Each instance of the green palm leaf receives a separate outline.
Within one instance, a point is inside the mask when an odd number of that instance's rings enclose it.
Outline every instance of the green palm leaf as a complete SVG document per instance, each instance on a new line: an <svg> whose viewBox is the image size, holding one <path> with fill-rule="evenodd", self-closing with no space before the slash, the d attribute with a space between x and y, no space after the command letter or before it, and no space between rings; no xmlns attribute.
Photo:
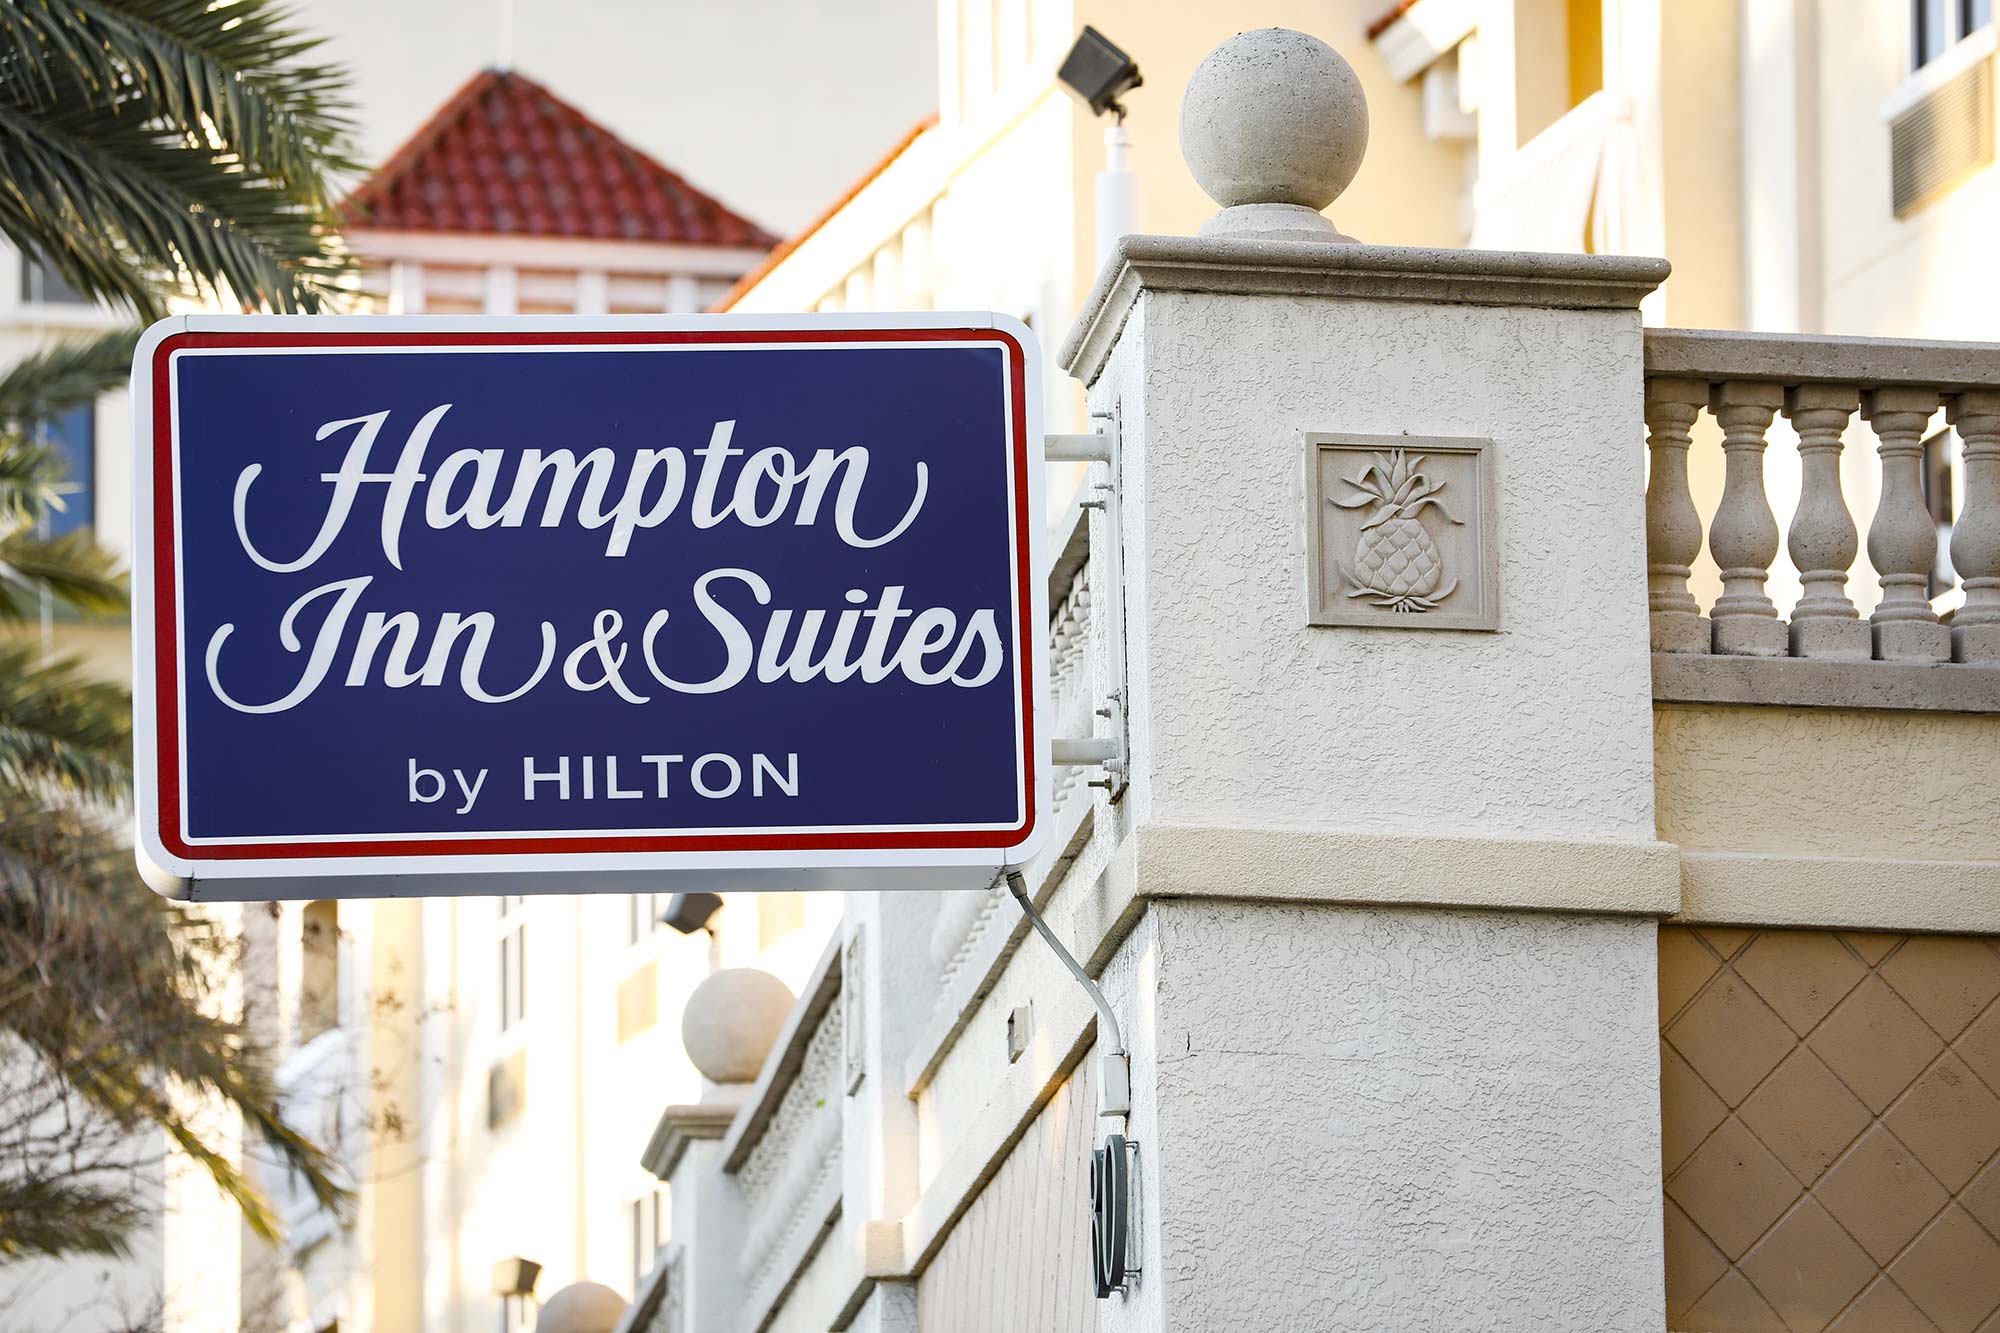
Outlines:
<svg viewBox="0 0 2000 1333"><path fill-rule="evenodd" d="M129 694L119 686L86 678L73 660L42 663L28 644L0 645L0 789L54 793L114 805L127 799L131 784L131 730Z"/></svg>
<svg viewBox="0 0 2000 1333"><path fill-rule="evenodd" d="M290 310L316 310L328 299L347 264L332 227L330 171L347 168L342 82L334 71L298 60L315 45L292 32L282 11L261 0L214 6L183 0L15 0L0 10L0 231L85 293L156 317L163 293L182 291Z"/></svg>

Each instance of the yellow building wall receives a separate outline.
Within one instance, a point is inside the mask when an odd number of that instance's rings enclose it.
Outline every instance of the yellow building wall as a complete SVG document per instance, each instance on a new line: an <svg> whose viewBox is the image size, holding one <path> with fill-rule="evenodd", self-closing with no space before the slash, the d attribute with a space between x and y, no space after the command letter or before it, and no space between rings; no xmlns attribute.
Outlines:
<svg viewBox="0 0 2000 1333"><path fill-rule="evenodd" d="M1744 322L1743 158L1741 148L1741 43L1736 0L1675 0L1661 6L1661 82L1666 255L1674 269L1665 287L1665 324L1679 327L1740 328Z"/></svg>
<svg viewBox="0 0 2000 1333"><path fill-rule="evenodd" d="M1904 85L1908 71L1909 5L1883 3L1839 5L1837 20L1825 5L1815 38L1819 74L1816 107L1821 147L1821 187L1816 203L1824 220L1824 332L1988 341L2000 339L2000 169L1989 165L1904 220L1895 218L1891 202L1889 134L1882 103Z"/></svg>

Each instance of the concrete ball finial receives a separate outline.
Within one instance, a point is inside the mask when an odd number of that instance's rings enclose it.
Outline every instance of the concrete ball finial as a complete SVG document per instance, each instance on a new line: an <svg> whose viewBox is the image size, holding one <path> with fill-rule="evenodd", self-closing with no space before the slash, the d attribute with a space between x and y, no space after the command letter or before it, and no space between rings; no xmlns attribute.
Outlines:
<svg viewBox="0 0 2000 1333"><path fill-rule="evenodd" d="M627 1302L609 1287L593 1282L581 1281L562 1288L540 1307L536 1325L538 1333L612 1333L627 1310Z"/></svg>
<svg viewBox="0 0 2000 1333"><path fill-rule="evenodd" d="M786 1021L795 998L782 981L756 968L738 968L715 972L692 992L683 1011L682 1039L690 1059L703 1076L714 1083L753 1082Z"/></svg>
<svg viewBox="0 0 2000 1333"><path fill-rule="evenodd" d="M1287 29L1269 28L1239 34L1210 52L1190 79L1181 105L1180 138L1184 159L1200 185L1225 210L1201 229L1202 234L1247 238L1345 240L1319 213L1340 195L1359 170L1369 138L1366 98L1355 70L1328 45L1306 34Z"/></svg>

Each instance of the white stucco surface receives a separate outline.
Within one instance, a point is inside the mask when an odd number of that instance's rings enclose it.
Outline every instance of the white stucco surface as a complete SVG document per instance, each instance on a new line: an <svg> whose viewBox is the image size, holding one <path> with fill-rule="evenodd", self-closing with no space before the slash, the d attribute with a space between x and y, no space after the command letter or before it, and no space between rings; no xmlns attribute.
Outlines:
<svg viewBox="0 0 2000 1333"><path fill-rule="evenodd" d="M1160 1238L1146 1282L1165 1329L1657 1329L1663 1327L1654 924L1641 918L1160 902L1153 906L1155 1090L1143 1152L1150 1154L1148 1221Z"/></svg>
<svg viewBox="0 0 2000 1333"><path fill-rule="evenodd" d="M1266 824L1379 832L1651 840L1653 833L1650 676L1644 586L1640 331L1637 312L1147 291L1092 393L1093 406L1124 403L1135 741L1144 816L1175 822ZM1498 633L1306 627L1300 443L1306 430L1487 437L1498 443L1501 628Z"/></svg>

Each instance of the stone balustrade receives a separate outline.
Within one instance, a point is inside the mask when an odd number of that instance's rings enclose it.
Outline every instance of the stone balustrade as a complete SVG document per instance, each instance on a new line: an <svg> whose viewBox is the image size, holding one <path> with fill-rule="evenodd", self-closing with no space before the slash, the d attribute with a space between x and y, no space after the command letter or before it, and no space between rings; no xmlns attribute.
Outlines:
<svg viewBox="0 0 2000 1333"><path fill-rule="evenodd" d="M737 1292L749 1316L741 1326L753 1329L784 1294L813 1253L840 1205L847 1028L839 938L836 934L771 1044L760 1068L722 1138L718 1156L722 1174L732 1180L742 1228L732 1246L730 1291Z"/></svg>
<svg viewBox="0 0 2000 1333"><path fill-rule="evenodd" d="M1645 339L1646 403L1651 469L1645 501L1652 649L1658 653L2000 666L2000 345L1650 329ZM1940 522L1925 491L1925 446L1939 409L1962 443L1962 492L1947 551L1965 599L1943 616L1933 606L1932 572L1940 567ZM1701 412L1710 413L1722 434L1723 485L1705 537L1720 574L1721 590L1705 616L1689 584L1705 536L1690 486L1690 449ZM1773 423L1782 415L1798 435L1800 494L1786 531L1781 535L1766 486L1765 457ZM1843 489L1843 449L1864 448L1873 441L1874 505L1864 538L1854 516L1866 500ZM1781 537L1803 589L1786 622L1766 589ZM1864 620L1851 593L1850 576L1863 549L1879 583L1880 597Z"/></svg>

